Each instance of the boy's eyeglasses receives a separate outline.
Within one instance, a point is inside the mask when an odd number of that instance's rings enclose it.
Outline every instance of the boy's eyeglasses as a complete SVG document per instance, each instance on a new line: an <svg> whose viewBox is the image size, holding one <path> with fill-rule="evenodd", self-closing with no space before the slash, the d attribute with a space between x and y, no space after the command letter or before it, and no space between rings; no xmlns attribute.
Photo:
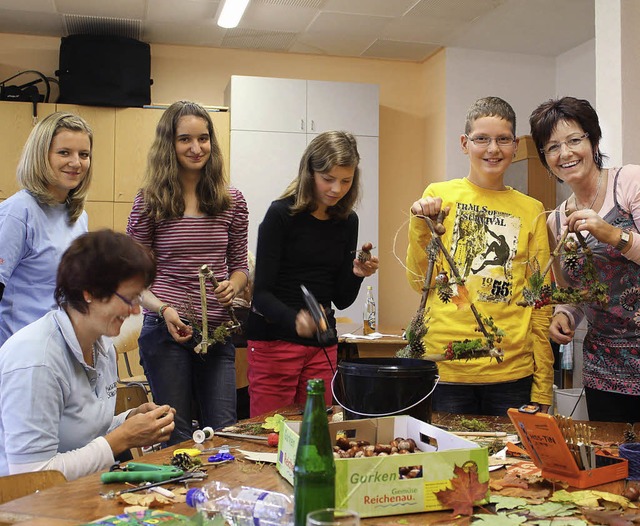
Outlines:
<svg viewBox="0 0 640 526"><path fill-rule="evenodd" d="M574 150L578 148L582 142L584 140L590 136L587 131L583 135L570 138L565 141L549 144L545 148L539 149L545 156L550 157L558 156L560 154L562 145L565 144L570 150Z"/></svg>
<svg viewBox="0 0 640 526"><path fill-rule="evenodd" d="M469 135L465 134L466 137L477 146L484 147L488 147L494 140L498 146L505 147L510 146L514 144L516 140L514 137L503 136L497 137L491 137L482 135L471 137Z"/></svg>
<svg viewBox="0 0 640 526"><path fill-rule="evenodd" d="M114 292L115 297L116 296L120 299L131 308L134 308L141 305L142 301L142 294L138 294L134 299L130 300L127 298L116 292Z"/></svg>

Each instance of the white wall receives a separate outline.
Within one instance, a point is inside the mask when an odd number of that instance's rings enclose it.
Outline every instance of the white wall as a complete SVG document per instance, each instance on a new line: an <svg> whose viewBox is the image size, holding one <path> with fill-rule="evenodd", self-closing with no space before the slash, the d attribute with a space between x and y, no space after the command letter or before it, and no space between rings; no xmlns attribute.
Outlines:
<svg viewBox="0 0 640 526"><path fill-rule="evenodd" d="M589 101L595 109L596 105L596 41L592 39L556 57L556 86L555 97L571 96ZM568 198L572 193L569 185L557 183L556 188L556 201L558 205Z"/></svg>
<svg viewBox="0 0 640 526"><path fill-rule="evenodd" d="M555 59L550 57L482 51L458 48L447 48L446 63L446 165L447 179L467 176L468 170L468 159L461 151L459 137L464 131L466 113L470 105L479 98L486 96L497 96L503 98L512 105L516 113L518 135L528 134L528 118L532 110L541 102L552 97L555 92Z"/></svg>
<svg viewBox="0 0 640 526"><path fill-rule="evenodd" d="M582 99L587 99L595 108L596 102L596 73L595 38L584 43L556 57L556 82L555 93L556 97L571 96Z"/></svg>

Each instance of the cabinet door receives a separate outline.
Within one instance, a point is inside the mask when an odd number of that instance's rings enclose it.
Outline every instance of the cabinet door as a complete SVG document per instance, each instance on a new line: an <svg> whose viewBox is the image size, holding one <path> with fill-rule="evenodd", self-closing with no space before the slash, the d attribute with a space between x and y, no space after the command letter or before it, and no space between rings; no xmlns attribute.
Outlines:
<svg viewBox="0 0 640 526"><path fill-rule="evenodd" d="M341 130L348 131L357 136L379 136L379 87L374 84L343 82L307 81L307 133L319 133L330 130Z"/></svg>
<svg viewBox="0 0 640 526"><path fill-rule="evenodd" d="M117 111L116 116L115 165L114 202L132 203L142 184L147 162L148 152L154 140L157 124L165 108L124 108ZM209 112L214 125L214 129L224 158L225 174L229 169L229 112Z"/></svg>
<svg viewBox="0 0 640 526"><path fill-rule="evenodd" d="M114 202L88 201L86 203L85 209L88 215L88 219L89 231L95 231L104 228L113 229L114 225Z"/></svg>
<svg viewBox="0 0 640 526"><path fill-rule="evenodd" d="M231 130L243 130L306 133L306 80L237 76L232 76L230 88Z"/></svg>
<svg viewBox="0 0 640 526"><path fill-rule="evenodd" d="M16 178L16 169L24 144L34 125L33 118L33 104L25 102L1 101L0 106L0 120L3 129L0 133L0 199L6 199L15 193L19 188ZM55 104L37 104L38 121L55 111Z"/></svg>
<svg viewBox="0 0 640 526"><path fill-rule="evenodd" d="M57 111L64 111L76 114L85 119L93 131L92 172L92 181L89 189L88 200L93 201L113 201L114 189L114 146L115 124L115 108L110 108L63 104L56 104Z"/></svg>
<svg viewBox="0 0 640 526"><path fill-rule="evenodd" d="M231 130L231 184L239 189L246 198L249 211L249 248L255 255L258 229L271 202L279 197L291 181L296 177L300 159L306 146L306 134L280 133L271 133Z"/></svg>
<svg viewBox="0 0 640 526"><path fill-rule="evenodd" d="M116 153L115 166L114 201L132 203L134 198L141 186L147 162L147 156L155 136L155 129L164 109L140 108L125 108L117 110L115 124L116 133L115 146Z"/></svg>

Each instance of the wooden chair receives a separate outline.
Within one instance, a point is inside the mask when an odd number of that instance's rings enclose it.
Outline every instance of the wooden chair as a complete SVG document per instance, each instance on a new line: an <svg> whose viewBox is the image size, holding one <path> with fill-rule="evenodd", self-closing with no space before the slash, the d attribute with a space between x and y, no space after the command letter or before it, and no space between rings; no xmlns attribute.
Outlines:
<svg viewBox="0 0 640 526"><path fill-rule="evenodd" d="M60 471L54 470L40 471L16 474L0 477L0 504L55 486L67 482L66 478Z"/></svg>
<svg viewBox="0 0 640 526"><path fill-rule="evenodd" d="M143 318L142 313L134 316L129 316L123 324L120 333L117 337L113 338L113 342L117 353L119 382L123 384L137 383L143 385L146 389L148 393L150 392L149 383L139 363L138 339L142 326ZM122 371L123 367L126 372L126 376Z"/></svg>
<svg viewBox="0 0 640 526"><path fill-rule="evenodd" d="M121 413L129 409L133 409L149 401L147 390L143 384L135 382L132 382L117 386L117 390L115 412L116 415ZM143 455L142 448L132 448L131 453L132 457L136 458Z"/></svg>
<svg viewBox="0 0 640 526"><path fill-rule="evenodd" d="M132 382L117 386L116 404L115 411L116 415L124 411L135 408L149 401L147 391L144 385L139 383Z"/></svg>

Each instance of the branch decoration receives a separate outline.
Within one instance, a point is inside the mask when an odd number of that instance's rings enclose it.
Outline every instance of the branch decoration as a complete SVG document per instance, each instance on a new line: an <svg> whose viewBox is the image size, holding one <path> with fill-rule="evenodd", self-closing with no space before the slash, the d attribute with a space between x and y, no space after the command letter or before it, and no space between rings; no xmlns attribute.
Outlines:
<svg viewBox="0 0 640 526"><path fill-rule="evenodd" d="M460 341L450 341L444 349L442 354L426 354L423 339L428 333L429 328L428 324L430 319L426 307L431 290L435 289L439 299L444 303L451 301L457 302L455 293L452 285L456 285L457 296L467 299L467 293L464 285L465 281L461 275L455 262L442 242L441 237L445 232L443 223L445 211L441 210L435 223L428 217L423 217L431 232L431 239L425 250L427 254L428 262L420 303L416 314L412 319L406 332L408 345L397 353L396 357L419 358L437 362L447 360L467 360L486 357L495 358L499 364L503 361L504 354L499 345L505 333L495 325L493 318L483 316L477 309L473 302L468 300L469 305L477 323L476 332L480 332L483 336L473 340L467 339ZM439 254L443 255L449 267L452 279L445 270L439 271L434 280L434 287L431 286L435 264Z"/></svg>

